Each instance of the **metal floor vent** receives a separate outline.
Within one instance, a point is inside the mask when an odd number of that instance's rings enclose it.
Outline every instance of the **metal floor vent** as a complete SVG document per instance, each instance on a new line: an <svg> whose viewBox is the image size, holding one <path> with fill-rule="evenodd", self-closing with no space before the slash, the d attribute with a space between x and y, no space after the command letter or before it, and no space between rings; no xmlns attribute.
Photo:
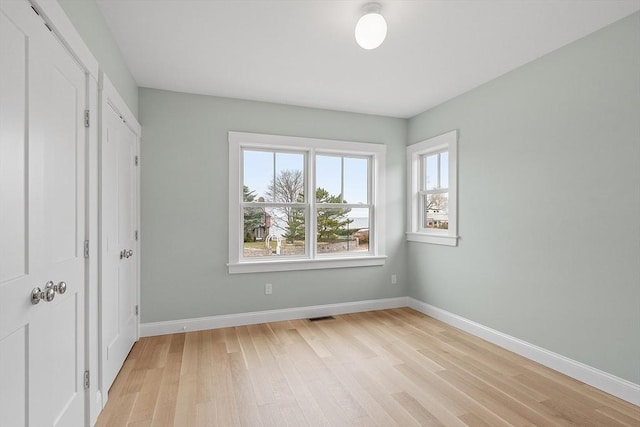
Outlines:
<svg viewBox="0 0 640 427"><path fill-rule="evenodd" d="M327 316L323 316L311 318L307 319L312 322L319 321L327 320L331 320L336 319L332 316L331 315Z"/></svg>

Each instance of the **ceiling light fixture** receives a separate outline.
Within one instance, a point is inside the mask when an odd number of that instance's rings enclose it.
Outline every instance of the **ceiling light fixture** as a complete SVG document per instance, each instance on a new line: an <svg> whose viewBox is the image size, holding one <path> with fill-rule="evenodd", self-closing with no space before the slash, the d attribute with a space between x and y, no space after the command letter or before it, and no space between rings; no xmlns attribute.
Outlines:
<svg viewBox="0 0 640 427"><path fill-rule="evenodd" d="M363 15L358 21L355 28L355 37L358 45L364 49L369 50L375 49L381 45L385 39L387 32L387 25L384 17L380 14L381 6L379 3L366 3L363 8Z"/></svg>

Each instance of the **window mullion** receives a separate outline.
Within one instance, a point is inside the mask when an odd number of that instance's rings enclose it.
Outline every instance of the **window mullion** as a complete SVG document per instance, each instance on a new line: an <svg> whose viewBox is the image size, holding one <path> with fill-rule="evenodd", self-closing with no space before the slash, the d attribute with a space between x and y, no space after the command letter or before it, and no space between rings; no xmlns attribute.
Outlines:
<svg viewBox="0 0 640 427"><path fill-rule="evenodd" d="M344 202L345 199L344 194L344 157L341 157L341 179L340 198L341 202Z"/></svg>
<svg viewBox="0 0 640 427"><path fill-rule="evenodd" d="M244 154L244 148L240 147L239 148L238 166L239 176L239 181L240 183L239 190L236 195L240 201L239 204L240 208L235 216L238 220L239 227L236 233L236 241L239 242L236 255L239 260L244 258L244 218Z"/></svg>
<svg viewBox="0 0 640 427"><path fill-rule="evenodd" d="M435 189L424 191L419 192L420 195L437 194L441 194L446 193L449 191L448 188L437 188L439 189Z"/></svg>
<svg viewBox="0 0 640 427"><path fill-rule="evenodd" d="M441 153L438 153L437 156L437 188L439 189L441 186L440 175L441 177Z"/></svg>
<svg viewBox="0 0 640 427"><path fill-rule="evenodd" d="M308 171L307 198L306 210L307 222L307 227L305 235L306 244L308 245L308 257L314 260L317 256L316 240L317 240L316 232L317 226L317 220L315 211L316 199L316 172L315 167L316 149L311 148L308 153L307 167Z"/></svg>
<svg viewBox="0 0 640 427"><path fill-rule="evenodd" d="M273 185L273 198L272 202L277 202L277 200L275 200L277 192L276 169L276 153L274 150L273 155L273 164L272 168L273 172L273 181L272 179Z"/></svg>
<svg viewBox="0 0 640 427"><path fill-rule="evenodd" d="M419 190L426 190L426 155L422 155L420 156L419 157L420 177L419 186Z"/></svg>
<svg viewBox="0 0 640 427"><path fill-rule="evenodd" d="M369 208L373 205L371 204L359 204L339 203L316 203L316 207L322 208L337 209L358 209L362 208L363 209Z"/></svg>
<svg viewBox="0 0 640 427"><path fill-rule="evenodd" d="M374 176L375 160L373 156L368 157L368 181L367 183L368 187L367 198L367 202L370 206L376 204L375 195L375 188L374 190L375 183L373 178Z"/></svg>
<svg viewBox="0 0 640 427"><path fill-rule="evenodd" d="M304 208L308 205L305 203L283 203L261 202L241 202L241 207L246 208L254 207L261 208Z"/></svg>

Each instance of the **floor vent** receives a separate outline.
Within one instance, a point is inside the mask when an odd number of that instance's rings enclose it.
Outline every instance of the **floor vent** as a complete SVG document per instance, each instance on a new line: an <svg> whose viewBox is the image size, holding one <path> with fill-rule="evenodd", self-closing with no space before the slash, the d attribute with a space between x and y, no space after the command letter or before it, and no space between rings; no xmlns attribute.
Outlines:
<svg viewBox="0 0 640 427"><path fill-rule="evenodd" d="M327 320L331 320L336 319L332 316L321 316L319 317L309 318L308 320L312 322L319 321Z"/></svg>

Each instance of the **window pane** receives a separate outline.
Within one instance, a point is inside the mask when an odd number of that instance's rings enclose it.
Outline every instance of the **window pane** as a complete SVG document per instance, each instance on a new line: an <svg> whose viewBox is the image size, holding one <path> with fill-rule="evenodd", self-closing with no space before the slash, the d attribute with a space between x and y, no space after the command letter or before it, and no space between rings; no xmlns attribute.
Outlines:
<svg viewBox="0 0 640 427"><path fill-rule="evenodd" d="M244 257L265 257L305 255L305 210L301 208L293 208L279 207L277 208L244 208L244 238L243 251Z"/></svg>
<svg viewBox="0 0 640 427"><path fill-rule="evenodd" d="M272 182L274 169L273 160L273 152L244 150L243 154L243 201L251 202L252 201L258 201L260 197L268 201L273 201L267 197L268 184Z"/></svg>
<svg viewBox="0 0 640 427"><path fill-rule="evenodd" d="M281 203L289 203L304 202L305 175L304 172L304 154L298 153L276 153L275 166L275 187L273 181L273 176L269 181L267 189L268 200L272 200Z"/></svg>
<svg viewBox="0 0 640 427"><path fill-rule="evenodd" d="M344 203L361 203L365 204L368 203L368 159L364 158L354 158L344 157Z"/></svg>
<svg viewBox="0 0 640 427"><path fill-rule="evenodd" d="M438 188L438 153L433 155L423 157L425 163L424 168L425 173L423 185L425 190L436 189Z"/></svg>
<svg viewBox="0 0 640 427"><path fill-rule="evenodd" d="M317 253L324 254L354 252L361 252L369 250L369 208L348 209L332 208L317 208Z"/></svg>
<svg viewBox="0 0 640 427"><path fill-rule="evenodd" d="M423 219L423 228L440 229L448 229L448 193L439 193L435 194L426 194L422 196Z"/></svg>
<svg viewBox="0 0 640 427"><path fill-rule="evenodd" d="M341 203L342 201L340 196L341 192L341 182L342 178L341 165L341 157L317 155L316 158L316 189L324 191L316 191L316 201L327 203L327 200L321 201L319 197L325 194L334 196L333 203Z"/></svg>
<svg viewBox="0 0 640 427"><path fill-rule="evenodd" d="M438 188L448 188L448 152L444 152L440 154L440 187Z"/></svg>

